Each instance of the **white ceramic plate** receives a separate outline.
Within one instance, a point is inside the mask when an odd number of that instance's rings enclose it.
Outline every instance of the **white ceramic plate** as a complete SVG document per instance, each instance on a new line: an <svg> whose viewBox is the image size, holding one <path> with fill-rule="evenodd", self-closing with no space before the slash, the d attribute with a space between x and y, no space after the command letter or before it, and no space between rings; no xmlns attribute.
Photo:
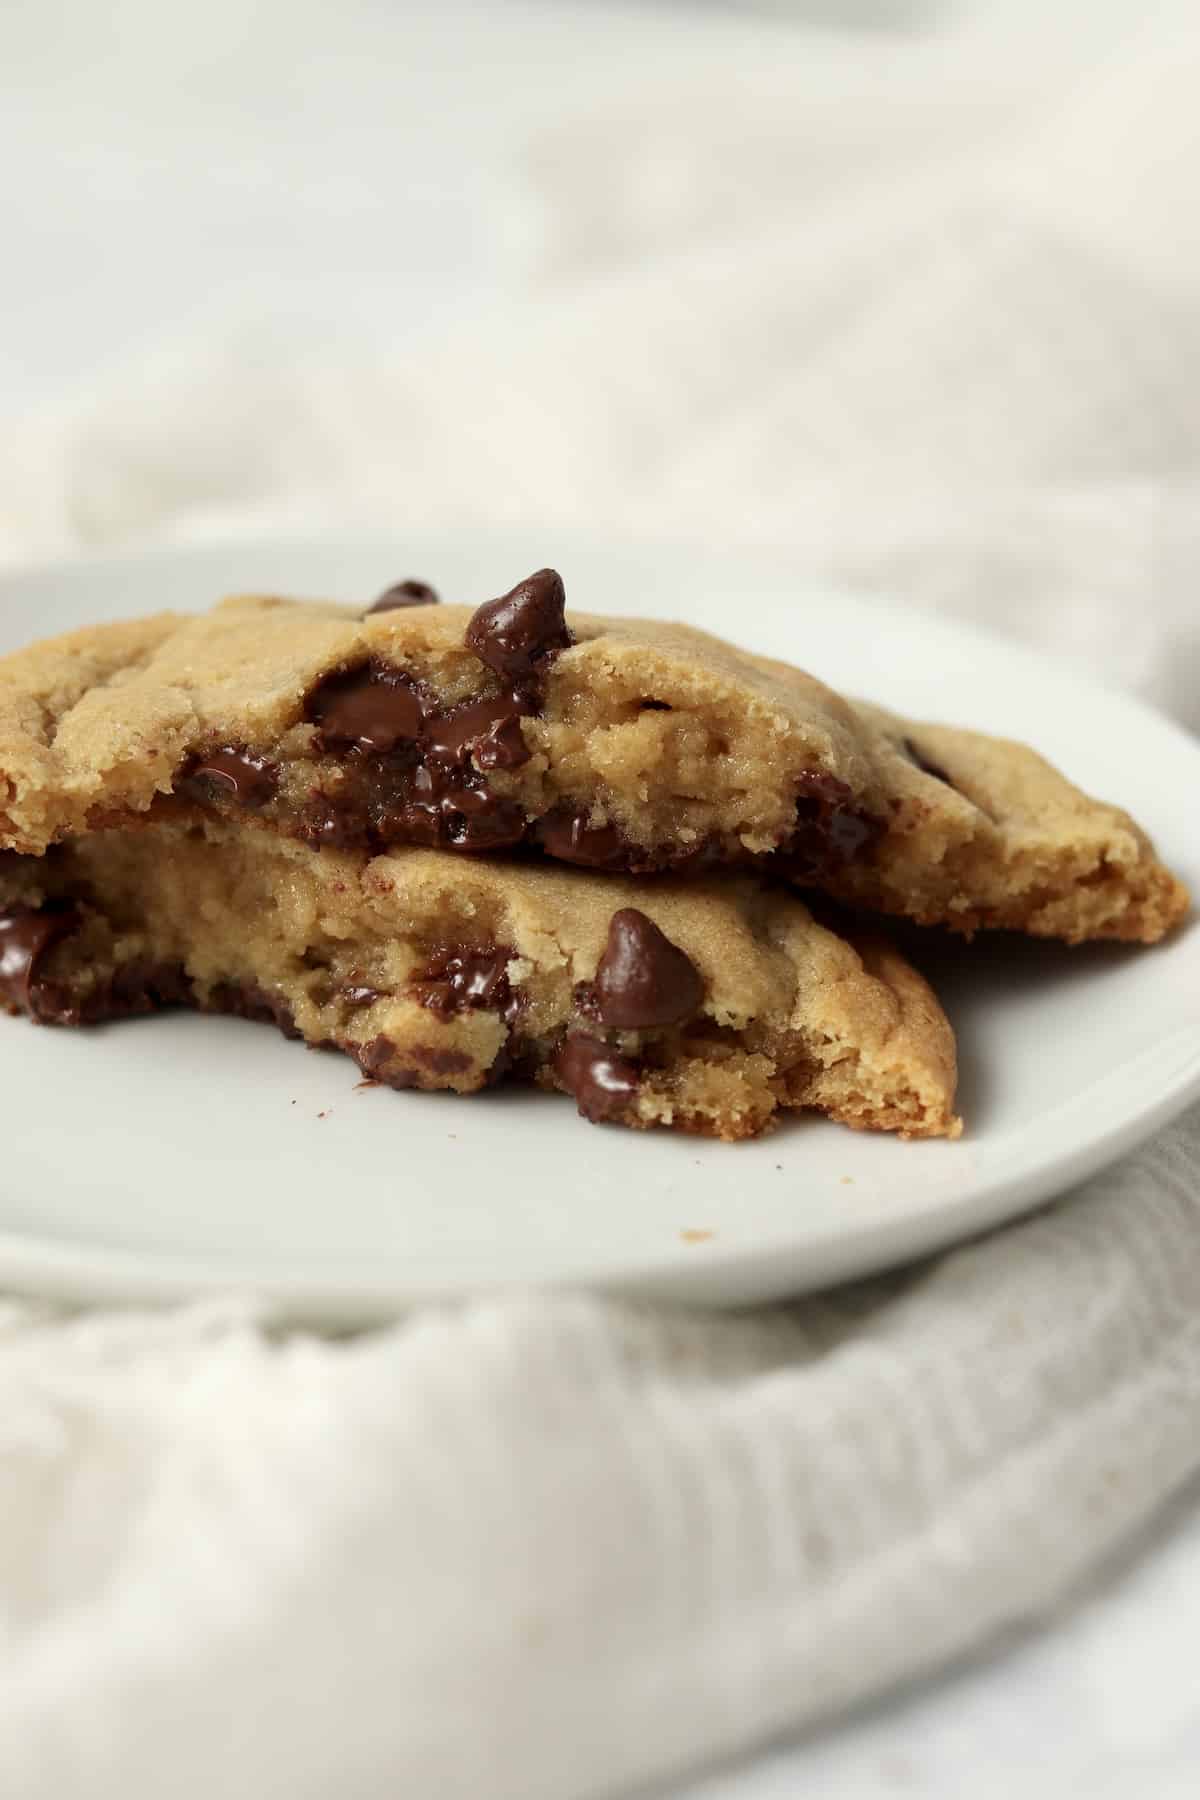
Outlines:
<svg viewBox="0 0 1200 1800"><path fill-rule="evenodd" d="M959 1033L966 1135L960 1143L907 1145L800 1118L759 1142L734 1146L587 1126L565 1099L512 1090L466 1099L356 1089L358 1071L344 1058L306 1052L257 1025L176 1014L74 1034L0 1019L5 1151L0 1169L0 1286L75 1298L149 1300L219 1289L258 1290L291 1315L342 1322L382 1316L418 1299L517 1284L571 1281L719 1304L771 1297L869 1271L977 1232L1051 1197L1136 1144L1200 1093L1200 929L1193 925L1151 952L978 941L970 948L916 933L916 957L933 979ZM1146 709L1038 656L953 622L804 589L779 565L494 533L453 541L412 532L401 539L262 543L166 552L17 573L0 582L0 650L76 624L168 607L201 607L226 589L263 589L365 600L399 576L427 577L447 596L478 602L547 560L564 570L570 602L583 609L681 617L809 666L834 684L923 716L952 719L1030 739L1084 785L1135 810L1185 877L1196 878L1200 745Z"/></svg>

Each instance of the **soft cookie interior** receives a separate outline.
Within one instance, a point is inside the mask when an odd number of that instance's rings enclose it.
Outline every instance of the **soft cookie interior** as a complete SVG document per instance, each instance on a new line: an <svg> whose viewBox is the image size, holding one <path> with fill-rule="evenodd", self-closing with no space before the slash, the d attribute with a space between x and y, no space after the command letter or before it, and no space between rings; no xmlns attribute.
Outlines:
<svg viewBox="0 0 1200 1800"><path fill-rule="evenodd" d="M813 1108L856 1127L927 1136L956 1134L954 1041L949 1025L923 979L890 947L873 939L853 942L818 923L798 900L744 875L642 880L415 850L377 857L326 850L214 820L89 834L37 858L0 858L0 1002L45 1024L87 1024L176 1003L268 1019L313 1045L331 1045L352 1055L369 1078L395 1086L470 1092L517 1077L570 1093L587 1117L637 1126L661 1125L732 1139L759 1133L784 1109Z"/></svg>

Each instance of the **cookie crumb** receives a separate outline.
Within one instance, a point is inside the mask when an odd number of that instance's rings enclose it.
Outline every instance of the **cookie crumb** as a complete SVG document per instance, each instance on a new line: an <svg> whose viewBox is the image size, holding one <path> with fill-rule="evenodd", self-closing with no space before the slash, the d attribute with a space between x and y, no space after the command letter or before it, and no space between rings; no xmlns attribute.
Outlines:
<svg viewBox="0 0 1200 1800"><path fill-rule="evenodd" d="M683 1242L689 1244L698 1244L707 1242L713 1239L716 1234L714 1230L709 1228L685 1228L680 1231L680 1237Z"/></svg>

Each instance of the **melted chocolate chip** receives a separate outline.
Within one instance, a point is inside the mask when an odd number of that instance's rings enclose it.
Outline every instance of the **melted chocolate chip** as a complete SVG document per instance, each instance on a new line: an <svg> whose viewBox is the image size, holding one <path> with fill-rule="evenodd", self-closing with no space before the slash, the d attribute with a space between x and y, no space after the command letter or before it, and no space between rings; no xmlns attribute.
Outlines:
<svg viewBox="0 0 1200 1800"><path fill-rule="evenodd" d="M594 982L580 982L575 985L572 998L575 1010L578 1015L593 1024L599 1025L601 1021L599 1001Z"/></svg>
<svg viewBox="0 0 1200 1800"><path fill-rule="evenodd" d="M419 580L407 579L387 588L367 610L366 616L402 608L439 603L439 596L433 588Z"/></svg>
<svg viewBox="0 0 1200 1800"><path fill-rule="evenodd" d="M490 792L487 777L491 771L520 769L532 757L521 723L540 709L539 678L550 655L571 641L564 620L562 583L552 570L543 570L504 596L476 610L465 641L506 683L499 693L442 708L415 678L380 660L323 679L309 695L305 716L319 727L319 744L343 765L333 792L315 788L299 822L299 834L312 844L376 850L401 841L477 853L513 848L532 836L549 856L586 867L643 874L697 869L724 861L755 861L717 838L682 846L635 844L613 825L591 825L586 807L562 807L531 823L519 802ZM786 879L817 882L868 849L885 827L856 804L849 786L819 769L803 775L797 785L795 825L791 837L769 861Z"/></svg>
<svg viewBox="0 0 1200 1800"><path fill-rule="evenodd" d="M510 1014L513 1009L513 1000L506 970L513 953L507 948L493 946L475 949L459 946L440 948L432 953L427 964L414 978L413 993L420 1003L444 1019L463 1010L488 1009Z"/></svg>
<svg viewBox="0 0 1200 1800"><path fill-rule="evenodd" d="M196 754L185 763L175 782L176 791L207 805L218 793L251 810L261 809L276 796L279 779L278 765L237 745L227 745L206 754Z"/></svg>
<svg viewBox="0 0 1200 1800"><path fill-rule="evenodd" d="M605 1025L620 1029L654 1028L678 1023L694 1014L704 998L704 981L688 956L647 916L635 908L625 908L612 915L606 947L599 964L594 986L600 1017Z"/></svg>
<svg viewBox="0 0 1200 1800"><path fill-rule="evenodd" d="M424 753L428 760L459 766L472 759L481 770L512 769L530 761L530 753L521 730L520 721L531 709L520 693L502 693L497 696L470 702L426 719Z"/></svg>
<svg viewBox="0 0 1200 1800"><path fill-rule="evenodd" d="M587 808L575 810L557 809L534 822L530 832L546 853L558 860L598 869L642 874L699 869L737 859L722 855L720 842L706 840L688 847L668 845L645 847L630 841L619 828L610 824L594 827L589 824Z"/></svg>
<svg viewBox="0 0 1200 1800"><path fill-rule="evenodd" d="M355 1009L373 1005L381 996L381 991L368 985L349 985L341 988L338 996L347 1007Z"/></svg>
<svg viewBox="0 0 1200 1800"><path fill-rule="evenodd" d="M522 807L493 795L474 777L423 765L413 769L406 797L394 809L382 809L377 818L377 830L385 842L397 839L468 851L501 849L517 845L525 835L526 823Z"/></svg>
<svg viewBox="0 0 1200 1800"><path fill-rule="evenodd" d="M821 771L810 771L801 778L796 805L796 825L791 838L777 854L792 880L820 879L855 858L876 841L884 828L881 821L854 805L852 790L840 779Z"/></svg>
<svg viewBox="0 0 1200 1800"><path fill-rule="evenodd" d="M13 906L0 913L0 1008L40 1017L37 975L40 961L55 943L78 929L83 920L75 907L51 904L40 909L24 906Z"/></svg>
<svg viewBox="0 0 1200 1800"><path fill-rule="evenodd" d="M550 656L569 645L572 639L564 621L565 593L561 577L552 569L539 570L504 595L482 605L474 612L465 633L465 645L505 681L529 681Z"/></svg>
<svg viewBox="0 0 1200 1800"><path fill-rule="evenodd" d="M117 969L107 981L91 982L90 972L81 972L73 979L36 978L31 991L30 1016L41 1024L72 1027L92 1025L153 1013L164 1008L192 1003L191 983L181 966L137 958Z"/></svg>
<svg viewBox="0 0 1200 1800"><path fill-rule="evenodd" d="M500 693L441 709L421 683L381 660L325 678L308 696L306 717L318 726L320 747L339 756L344 772L334 792L314 791L300 822L300 834L312 843L342 848L371 848L404 841L472 852L516 847L529 833L524 810L517 802L490 792L486 777L493 770L515 770L531 760L521 722L539 707L538 677L548 657L567 643L562 582L553 571L543 570L472 615L466 642L507 684Z"/></svg>
<svg viewBox="0 0 1200 1800"><path fill-rule="evenodd" d="M395 1052L395 1045L385 1036L381 1035L374 1038L355 1052L356 1059L365 1074L372 1078L378 1078L382 1069L391 1059Z"/></svg>
<svg viewBox="0 0 1200 1800"><path fill-rule="evenodd" d="M490 851L514 846L526 836L527 824L522 807L489 791L485 776L492 769L515 769L530 759L519 722L535 708L534 696L515 689L441 710L425 690L403 672L377 660L364 668L327 678L308 696L307 717L319 725L322 747L337 752L344 769L335 793L315 789L299 823L299 833L309 842L341 848L374 848L401 841L469 851Z"/></svg>
<svg viewBox="0 0 1200 1800"><path fill-rule="evenodd" d="M216 1011L255 1022L274 1024L288 1039L297 1040L302 1037L288 1003L280 996L271 993L254 982L241 983L220 983L212 988L205 1003L205 1010Z"/></svg>
<svg viewBox="0 0 1200 1800"><path fill-rule="evenodd" d="M606 825L595 827L588 824L588 812L582 809L574 812L560 811L549 813L537 823L536 836L547 853L556 859L582 866L606 869L622 869L629 866L630 849L614 826Z"/></svg>
<svg viewBox="0 0 1200 1800"><path fill-rule="evenodd" d="M308 804L297 822L298 835L311 844L339 849L363 849L370 846L371 838L368 821L362 808L338 796L331 796L318 792Z"/></svg>
<svg viewBox="0 0 1200 1800"><path fill-rule="evenodd" d="M443 803L442 814L448 847L470 852L499 850L515 847L524 839L526 827L525 817L520 805L498 800L484 792L467 789L448 795Z"/></svg>
<svg viewBox="0 0 1200 1800"><path fill-rule="evenodd" d="M910 738L905 738L903 745L906 754L911 762L925 774L952 788L954 784L949 776L940 766L926 758L918 749Z"/></svg>
<svg viewBox="0 0 1200 1800"><path fill-rule="evenodd" d="M638 1090L639 1080L637 1066L616 1053L600 1038L587 1034L576 1034L566 1037L554 1061L555 1073L575 1099L580 1113L593 1122L601 1121L621 1112Z"/></svg>
<svg viewBox="0 0 1200 1800"><path fill-rule="evenodd" d="M382 1083L398 1090L408 1089L418 1085L415 1072L395 1064L396 1046L387 1036L380 1035L361 1046L345 1046L369 1081Z"/></svg>
<svg viewBox="0 0 1200 1800"><path fill-rule="evenodd" d="M424 718L421 700L412 683L401 672L376 665L369 666L327 678L308 696L307 717L319 727L323 746L330 749L352 748L375 754L388 754L402 744L412 744L420 737Z"/></svg>
<svg viewBox="0 0 1200 1800"><path fill-rule="evenodd" d="M181 965L138 958L118 969L105 991L88 996L82 1007L82 1023L90 1023L121 1019L149 1014L165 1009L195 1004L191 980Z"/></svg>

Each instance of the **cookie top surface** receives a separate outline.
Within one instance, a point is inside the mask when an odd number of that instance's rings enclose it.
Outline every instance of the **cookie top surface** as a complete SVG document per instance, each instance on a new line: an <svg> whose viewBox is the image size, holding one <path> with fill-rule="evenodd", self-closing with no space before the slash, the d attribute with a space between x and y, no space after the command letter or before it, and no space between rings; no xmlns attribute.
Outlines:
<svg viewBox="0 0 1200 1800"><path fill-rule="evenodd" d="M423 606L363 617L333 603L248 596L228 598L206 615L170 615L81 629L0 660L0 747L6 768L40 749L51 749L58 781L86 785L139 744L155 744L169 732L178 743L231 735L254 747L267 747L301 718L306 695L330 671L380 658L433 685L449 705L497 685L464 642L473 609L450 605ZM763 730L799 727L822 738L830 760L862 790L871 785L870 760L854 712L837 694L803 671L749 653L685 624L570 613L572 643L556 658L555 675L570 673L594 683L654 688L655 677L699 702L736 699L753 708Z"/></svg>
<svg viewBox="0 0 1200 1800"><path fill-rule="evenodd" d="M364 615L333 604L251 596L230 599L203 616L169 615L75 632L0 661L0 843L31 853L64 836L172 804L240 812L311 843L379 850L400 842L484 852L533 843L554 856L612 872L755 862L770 878L825 890L859 905L969 932L997 925L1075 940L1109 936L1153 941L1186 912L1188 897L1127 813L1085 795L1030 748L954 727L914 724L873 705L851 703L799 668L751 654L683 624L567 613L541 573L482 609L422 603Z"/></svg>

